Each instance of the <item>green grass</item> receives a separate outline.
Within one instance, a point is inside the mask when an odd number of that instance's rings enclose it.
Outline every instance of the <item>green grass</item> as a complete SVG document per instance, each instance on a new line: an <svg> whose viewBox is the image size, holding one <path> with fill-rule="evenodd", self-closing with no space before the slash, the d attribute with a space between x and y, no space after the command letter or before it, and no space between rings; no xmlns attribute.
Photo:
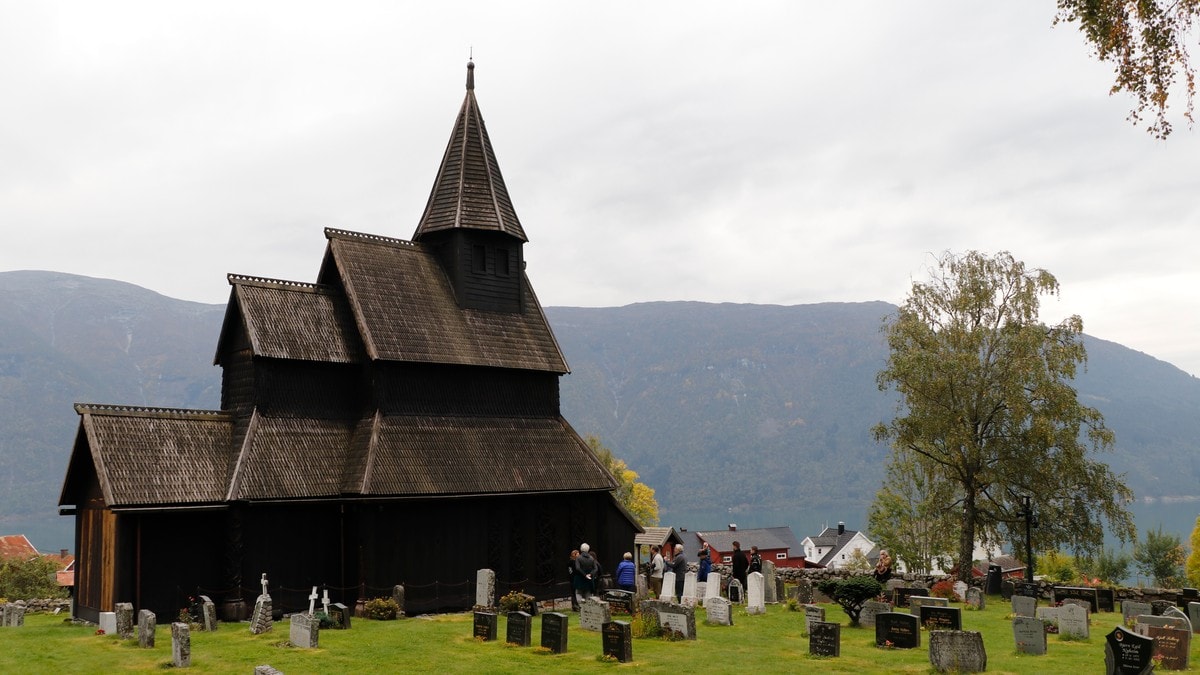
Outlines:
<svg viewBox="0 0 1200 675"><path fill-rule="evenodd" d="M587 672L634 669L648 673L690 671L702 666L708 672L929 673L928 634L922 633L922 648L911 650L885 650L874 647L874 629L852 627L838 605L825 605L827 619L843 624L840 658L809 658L807 637L803 636L804 614L772 604L765 615L749 616L742 608L734 608L734 626L703 626L703 609L697 609L698 641L633 640L633 664L601 663L601 636L578 627L578 617L572 614L568 654L541 654L532 649L473 640L471 614L452 614L381 622L355 618L351 631L321 630L319 650L302 650L287 646L287 621L276 624L273 632L251 636L247 624L222 624L216 633L192 632L192 671L251 673L256 665L269 664L289 675L308 673L430 672L519 673L569 670ZM159 625L155 649L140 649L134 641L95 635L95 627L74 625L52 615L27 615L24 628L0 628L0 673L102 673L170 670L171 644L169 625ZM1120 614L1104 613L1093 616L1090 640L1065 641L1049 634L1047 656L1018 655L1014 650L1008 605L995 597L987 611L962 611L964 629L983 632L990 673L1080 674L1103 672L1104 635L1120 622ZM534 644L538 644L540 618L534 617ZM500 619L499 634L504 635L504 618Z"/></svg>

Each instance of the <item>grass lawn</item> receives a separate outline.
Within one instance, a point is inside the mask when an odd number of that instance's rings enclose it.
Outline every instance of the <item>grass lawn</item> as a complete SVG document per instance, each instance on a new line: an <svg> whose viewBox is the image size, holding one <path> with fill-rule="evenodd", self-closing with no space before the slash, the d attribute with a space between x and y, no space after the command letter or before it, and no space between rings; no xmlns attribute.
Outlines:
<svg viewBox="0 0 1200 675"><path fill-rule="evenodd" d="M273 632L251 636L247 624L222 624L216 633L192 632L192 672L252 673L256 665L269 664L289 675L305 673L430 672L512 673L571 670L588 672L615 670L672 673L702 669L711 672L930 673L927 632L922 634L922 647L913 650L881 649L874 647L874 629L849 627L847 618L837 605L825 605L827 619L843 624L840 658L809 657L803 612L790 612L782 605L768 605L766 615L746 615L744 608L734 607L734 626L704 626L702 609L697 609L698 640L673 642L655 639L634 639L632 664L600 662L601 635L578 628L578 615L572 615L567 654L551 655L498 642L477 642L472 636L472 617L467 612L382 622L356 618L350 631L322 630L319 649L305 650L289 647L287 621L276 623ZM56 616L28 614L23 628L0 628L0 673L106 673L171 669L170 625L159 624L154 649L140 649L134 641L95 633L95 627L73 625ZM1037 657L1015 653L1007 603L996 596L985 611L963 610L963 629L983 632L990 673L1082 674L1104 672L1104 636L1121 622L1121 614L1103 613L1092 616L1090 640L1063 641L1056 635L1048 635L1048 655ZM540 617L533 618L534 645L540 635ZM504 636L505 620L499 619L499 635Z"/></svg>

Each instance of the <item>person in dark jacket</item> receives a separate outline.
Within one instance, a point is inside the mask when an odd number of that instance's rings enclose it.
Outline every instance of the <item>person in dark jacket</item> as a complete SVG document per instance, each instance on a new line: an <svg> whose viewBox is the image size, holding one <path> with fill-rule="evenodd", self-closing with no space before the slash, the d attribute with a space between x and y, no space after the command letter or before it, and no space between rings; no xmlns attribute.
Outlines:
<svg viewBox="0 0 1200 675"><path fill-rule="evenodd" d="M576 574L574 581L577 598L580 602L589 598L593 595L595 587L594 577L598 571L598 566L590 553L590 546L584 542L580 547L580 554L575 558L574 565Z"/></svg>
<svg viewBox="0 0 1200 675"><path fill-rule="evenodd" d="M741 549L738 541L732 542L733 550L731 556L731 560L732 574L733 578L738 580L742 587L743 593L746 589L748 569L749 562L745 554Z"/></svg>
<svg viewBox="0 0 1200 675"><path fill-rule="evenodd" d="M576 549L571 551L568 566L568 575L571 591L571 603L573 611L579 611L579 606L578 595L576 591L577 587L576 579L577 575L575 566L575 562L580 554L580 550Z"/></svg>
<svg viewBox="0 0 1200 675"><path fill-rule="evenodd" d="M748 573L753 573L755 572L762 573L762 561L757 546L752 546L751 549L750 558L748 568Z"/></svg>
<svg viewBox="0 0 1200 675"><path fill-rule="evenodd" d="M635 578L636 574L636 568L632 560L632 554L629 552L625 552L623 558L616 568L616 583L619 589L624 591L635 592L636 590Z"/></svg>
<svg viewBox="0 0 1200 675"><path fill-rule="evenodd" d="M698 553L699 561L697 579L698 583L703 583L707 582L708 575L711 571L711 559L709 546L706 542Z"/></svg>
<svg viewBox="0 0 1200 675"><path fill-rule="evenodd" d="M677 601L682 598L684 586L685 576L688 570L688 565L686 557L684 553L684 548L682 544L675 544L675 554L670 563L671 569L675 574L675 597Z"/></svg>

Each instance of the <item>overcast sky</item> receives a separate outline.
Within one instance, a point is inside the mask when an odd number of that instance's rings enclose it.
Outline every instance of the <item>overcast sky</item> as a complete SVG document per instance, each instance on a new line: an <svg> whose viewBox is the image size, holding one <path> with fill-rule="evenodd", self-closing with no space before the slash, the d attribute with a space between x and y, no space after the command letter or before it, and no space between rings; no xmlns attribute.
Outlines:
<svg viewBox="0 0 1200 675"><path fill-rule="evenodd" d="M176 298L215 303L228 299L228 272L304 281L315 280L329 226L409 239L418 222L464 92L465 64L473 49L477 96L511 196L527 234L528 272L544 305L607 306L662 300L788 304L881 300L898 303L940 251L1004 251L1058 276L1062 297L1044 301L1043 319L1081 314L1087 333L1121 343L1200 375L1200 138L1177 117L1177 133L1163 143L1125 121L1129 99L1108 94L1111 68L1095 61L1074 26L1053 26L1055 2L712 2L596 3L0 2L0 270L42 269L129 281Z"/></svg>

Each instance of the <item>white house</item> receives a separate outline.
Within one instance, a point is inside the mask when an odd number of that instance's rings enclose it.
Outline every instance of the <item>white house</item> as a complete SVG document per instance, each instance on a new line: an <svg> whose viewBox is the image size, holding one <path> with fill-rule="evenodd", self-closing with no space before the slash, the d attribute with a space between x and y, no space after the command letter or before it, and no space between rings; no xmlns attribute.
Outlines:
<svg viewBox="0 0 1200 675"><path fill-rule="evenodd" d="M837 528L826 527L819 535L804 538L801 543L807 559L828 568L837 569L843 567L851 561L856 550L860 552L874 564L878 557L878 547L860 531L846 530L844 522L839 522Z"/></svg>

